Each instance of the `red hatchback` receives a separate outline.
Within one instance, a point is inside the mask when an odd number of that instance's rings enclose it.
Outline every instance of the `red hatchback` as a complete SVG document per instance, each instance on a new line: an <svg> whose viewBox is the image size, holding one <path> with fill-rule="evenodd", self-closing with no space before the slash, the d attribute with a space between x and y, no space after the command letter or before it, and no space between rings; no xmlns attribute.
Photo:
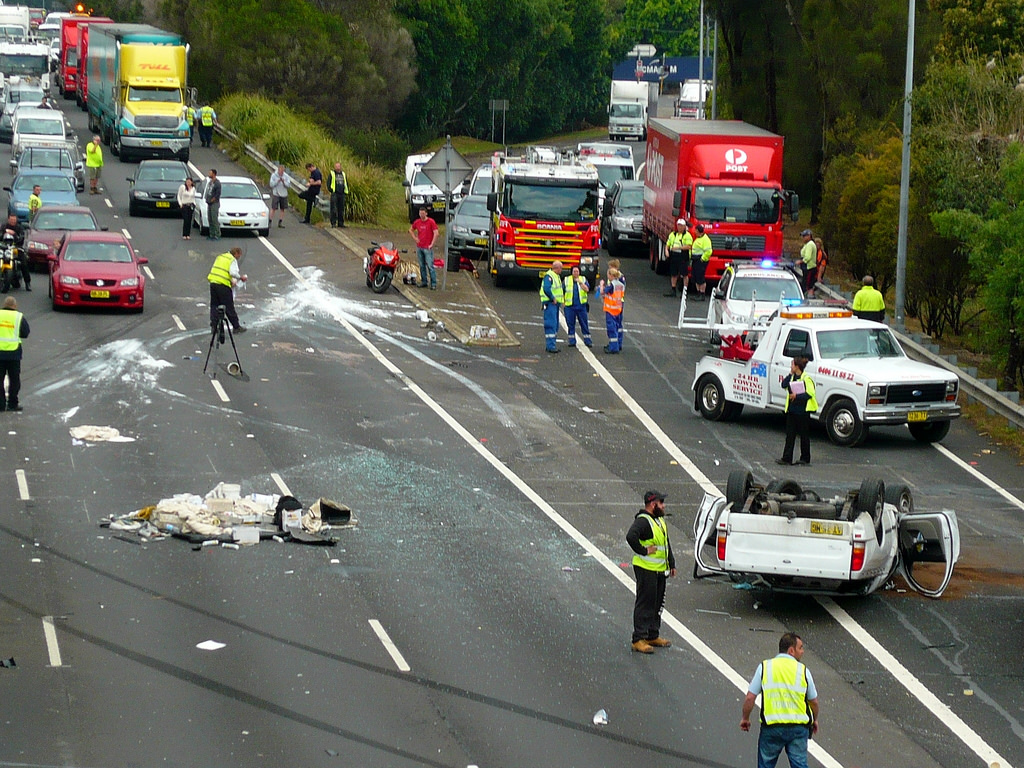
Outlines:
<svg viewBox="0 0 1024 768"><path fill-rule="evenodd" d="M49 255L51 278L49 288L54 309L77 306L100 307L120 307L139 312L143 310L145 275L140 266L149 261L136 255L128 239L120 232L69 232L56 255Z"/></svg>

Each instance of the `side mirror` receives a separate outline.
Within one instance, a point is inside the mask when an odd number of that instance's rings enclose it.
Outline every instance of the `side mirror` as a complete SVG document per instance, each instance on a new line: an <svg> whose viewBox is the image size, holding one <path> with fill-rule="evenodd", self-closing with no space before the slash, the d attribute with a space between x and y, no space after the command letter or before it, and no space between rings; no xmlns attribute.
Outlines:
<svg viewBox="0 0 1024 768"><path fill-rule="evenodd" d="M11 161L10 159L10 166L12 170L13 174L16 170L18 166L18 162L16 159L12 159Z"/></svg>
<svg viewBox="0 0 1024 768"><path fill-rule="evenodd" d="M6 186L2 188L2 189L10 194L13 194L12 188L8 186Z"/></svg>
<svg viewBox="0 0 1024 768"><path fill-rule="evenodd" d="M402 185L404 187L411 187L411 183L407 180L403 180Z"/></svg>
<svg viewBox="0 0 1024 768"><path fill-rule="evenodd" d="M486 197L486 207L488 211L493 213L497 211L497 193L489 193Z"/></svg>
<svg viewBox="0 0 1024 768"><path fill-rule="evenodd" d="M794 192L790 192L788 198L791 218L795 223L799 218L799 195Z"/></svg>
<svg viewBox="0 0 1024 768"><path fill-rule="evenodd" d="M713 297L717 299L725 299L725 292L719 289L715 289L713 292Z"/></svg>
<svg viewBox="0 0 1024 768"><path fill-rule="evenodd" d="M145 265L149 263L149 262L148 258L140 256L137 256L137 263L140 265Z"/></svg>
<svg viewBox="0 0 1024 768"><path fill-rule="evenodd" d="M270 198L270 194L268 193L264 193L263 192L262 197L265 200L269 200Z"/></svg>
<svg viewBox="0 0 1024 768"><path fill-rule="evenodd" d="M682 203L682 190L676 190L673 195L673 216L677 218L681 215L680 214Z"/></svg>
<svg viewBox="0 0 1024 768"><path fill-rule="evenodd" d="M109 226L105 225L102 225L100 228L101 231L107 231L109 230Z"/></svg>
<svg viewBox="0 0 1024 768"><path fill-rule="evenodd" d="M128 183L134 184L134 179L131 177L126 177L126 181L130 182Z"/></svg>
<svg viewBox="0 0 1024 768"><path fill-rule="evenodd" d="M51 263L56 263L58 260L57 254L51 252L47 254L47 261Z"/></svg>

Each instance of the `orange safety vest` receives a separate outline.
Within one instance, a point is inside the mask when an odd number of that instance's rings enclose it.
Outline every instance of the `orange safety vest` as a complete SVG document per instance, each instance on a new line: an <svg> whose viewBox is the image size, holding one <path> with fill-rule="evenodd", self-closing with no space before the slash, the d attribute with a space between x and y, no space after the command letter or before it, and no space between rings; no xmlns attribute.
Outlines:
<svg viewBox="0 0 1024 768"><path fill-rule="evenodd" d="M620 315L623 309L624 289L620 283L615 282L611 284L613 290L608 292L608 286L602 291L603 305L604 312L614 315Z"/></svg>

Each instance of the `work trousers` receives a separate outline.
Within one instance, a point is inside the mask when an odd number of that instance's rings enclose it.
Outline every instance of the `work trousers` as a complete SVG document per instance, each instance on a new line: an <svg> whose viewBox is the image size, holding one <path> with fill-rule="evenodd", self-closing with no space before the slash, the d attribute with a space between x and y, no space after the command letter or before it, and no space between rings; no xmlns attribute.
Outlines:
<svg viewBox="0 0 1024 768"><path fill-rule="evenodd" d="M200 124L199 131L201 142L201 146L208 147L212 147L213 126L204 126Z"/></svg>
<svg viewBox="0 0 1024 768"><path fill-rule="evenodd" d="M311 223L311 215L313 207L319 195L320 187L318 186L314 186L308 188L298 195L299 198L305 200L306 204L304 222L307 223Z"/></svg>
<svg viewBox="0 0 1024 768"><path fill-rule="evenodd" d="M810 413L802 407L792 405L786 413L786 440L782 460L792 463L796 438L800 437L801 461L810 462L810 440L809 436L810 424Z"/></svg>
<svg viewBox="0 0 1024 768"><path fill-rule="evenodd" d="M559 311L559 303L552 301L544 301L542 305L543 311L543 322L545 337L545 344L547 352L557 350L556 341L558 329Z"/></svg>
<svg viewBox="0 0 1024 768"><path fill-rule="evenodd" d="M660 637L661 613L664 602L667 577L667 571L657 572L635 565L633 567L636 580L636 593L633 620L634 626L632 639L634 643L640 640L652 640Z"/></svg>
<svg viewBox="0 0 1024 768"><path fill-rule="evenodd" d="M218 320L218 306L223 305L225 308L225 316L235 331L240 327L240 322L234 304L234 299L232 287L210 282L210 313L211 327L215 328Z"/></svg>
<svg viewBox="0 0 1024 768"><path fill-rule="evenodd" d="M20 379L21 363L21 359L7 360L0 359L0 411L5 408L15 409L18 405L18 397L21 385ZM7 380L7 387L6 406L4 406L3 393L2 389L5 376Z"/></svg>
<svg viewBox="0 0 1024 768"><path fill-rule="evenodd" d="M568 329L568 347L576 347L576 340L575 327L578 320L581 335L586 346L591 348L592 342L589 326L588 304L579 304L577 305L565 305L564 310L565 319Z"/></svg>
<svg viewBox="0 0 1024 768"><path fill-rule="evenodd" d="M807 746L809 731L807 725L788 725L784 724L774 725L765 725L761 724L758 740L758 753L757 768L775 768L783 750L785 750L791 768L807 768Z"/></svg>
<svg viewBox="0 0 1024 768"><path fill-rule="evenodd" d="M330 202L330 220L332 226L345 226L345 220L346 193L342 191L337 191L331 195Z"/></svg>
<svg viewBox="0 0 1024 768"><path fill-rule="evenodd" d="M209 227L209 236L212 238L219 238L221 235L221 230L219 220L219 213L220 205L219 200L216 202L212 202L208 204Z"/></svg>
<svg viewBox="0 0 1024 768"><path fill-rule="evenodd" d="M817 280L817 265L808 267L804 264L804 291L805 295L814 290Z"/></svg>
<svg viewBox="0 0 1024 768"><path fill-rule="evenodd" d="M610 352L616 353L621 351L623 334L622 321L622 315L605 312L606 324L606 328L609 340L608 348Z"/></svg>

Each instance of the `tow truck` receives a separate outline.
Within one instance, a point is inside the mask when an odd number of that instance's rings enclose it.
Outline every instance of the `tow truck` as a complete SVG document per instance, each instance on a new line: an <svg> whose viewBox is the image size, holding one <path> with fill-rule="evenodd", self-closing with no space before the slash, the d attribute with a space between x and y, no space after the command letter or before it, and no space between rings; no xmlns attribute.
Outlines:
<svg viewBox="0 0 1024 768"><path fill-rule="evenodd" d="M695 410L708 420L725 421L737 418L745 406L784 412L787 392L781 386L795 356L809 359L806 371L814 381L819 409L811 417L823 423L830 441L839 446L854 446L863 441L872 425L907 425L913 438L926 444L942 440L949 432L951 421L961 415L957 401L959 380L955 373L908 358L891 330L884 324L855 318L849 307L813 299L796 306L783 306L764 321L755 321L742 330L721 326L718 354L706 355L697 362L692 386Z"/></svg>
<svg viewBox="0 0 1024 768"><path fill-rule="evenodd" d="M911 588L932 599L941 596L948 585L961 550L956 512L915 513L912 493L906 485L887 486L883 479L865 479L858 489L824 498L788 479L777 479L761 485L755 483L750 472L739 470L729 474L725 496L705 494L694 520L694 578L725 574L735 582L786 592L844 595L867 595L888 584L897 571Z"/></svg>

